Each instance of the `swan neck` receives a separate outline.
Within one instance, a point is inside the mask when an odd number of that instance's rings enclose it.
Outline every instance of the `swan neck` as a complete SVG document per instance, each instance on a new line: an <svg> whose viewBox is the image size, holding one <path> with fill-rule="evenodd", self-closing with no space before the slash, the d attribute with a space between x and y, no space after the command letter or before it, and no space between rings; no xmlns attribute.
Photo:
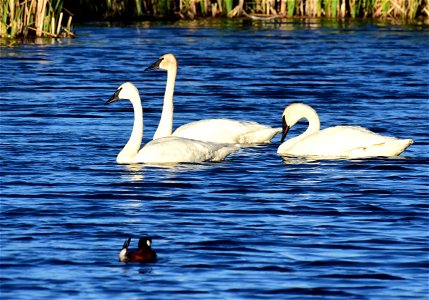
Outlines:
<svg viewBox="0 0 429 300"><path fill-rule="evenodd" d="M306 110L304 115L303 118L307 119L307 120L309 124L307 130L300 136L304 137L312 134L316 132L320 131L320 120L315 110L311 109L307 110Z"/></svg>
<svg viewBox="0 0 429 300"><path fill-rule="evenodd" d="M305 132L300 135L285 141L280 145L277 152L280 153L288 153L296 144L304 139L308 136L317 132L320 130L320 121L316 111L310 107L304 106L300 106L297 112L295 121L292 126L297 122L302 119L307 119L309 124Z"/></svg>
<svg viewBox="0 0 429 300"><path fill-rule="evenodd" d="M141 145L143 136L143 111L140 96L136 95L130 100L133 106L134 114L134 119L133 128L130 137L128 141L122 150L117 157L117 163L129 163L133 162L133 158L137 155Z"/></svg>
<svg viewBox="0 0 429 300"><path fill-rule="evenodd" d="M164 100L162 112L160 121L157 129L154 135L153 139L155 139L171 135L173 128L173 120L174 106L173 99L177 70L177 65L172 67L167 70L167 82L164 95Z"/></svg>

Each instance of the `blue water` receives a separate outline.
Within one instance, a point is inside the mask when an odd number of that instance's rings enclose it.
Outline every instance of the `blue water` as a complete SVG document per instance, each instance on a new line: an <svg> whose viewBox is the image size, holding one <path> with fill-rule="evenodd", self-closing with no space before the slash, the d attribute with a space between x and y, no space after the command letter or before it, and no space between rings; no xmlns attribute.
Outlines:
<svg viewBox="0 0 429 300"><path fill-rule="evenodd" d="M12 299L428 299L428 294L429 96L428 75L429 53L428 28L370 24L326 23L302 20L279 23L244 22L205 24L201 23L155 24L146 23L121 27L77 27L77 39L9 46L3 40L0 58L1 190L1 299ZM175 97L175 127L193 120L216 117L249 120L280 127L283 108L291 102L305 102L317 109L323 127L338 125L361 125L381 134L413 139L414 143L400 157L359 160L326 160L284 159L276 153L280 137L276 137L271 145L246 148L219 163L184 164L167 167L115 164L116 155L127 141L132 125L132 107L124 101L108 106L103 105L122 82L131 81L139 88L144 106L145 142L152 137L159 120L166 75L163 71L143 73L144 69L166 52L173 52L180 60ZM140 235L151 235L159 260L149 264L125 264L118 262L117 255L125 239L132 235L134 247ZM293 127L289 135L299 134L305 129L306 123Z"/></svg>

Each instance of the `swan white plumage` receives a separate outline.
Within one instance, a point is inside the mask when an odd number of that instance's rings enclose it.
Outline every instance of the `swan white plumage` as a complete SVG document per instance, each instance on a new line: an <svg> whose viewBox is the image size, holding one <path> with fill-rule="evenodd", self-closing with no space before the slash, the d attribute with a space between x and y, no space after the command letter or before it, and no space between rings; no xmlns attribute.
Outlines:
<svg viewBox="0 0 429 300"><path fill-rule="evenodd" d="M239 121L228 119L209 119L192 122L179 127L173 133L173 113L174 109L173 98L177 69L177 58L172 54L165 54L144 71L159 69L167 70L167 82L164 97L163 108L159 125L154 135L153 139L172 135L209 142L237 144L264 144L269 143L273 137L281 132L281 128L275 128L250 121Z"/></svg>
<svg viewBox="0 0 429 300"><path fill-rule="evenodd" d="M286 107L282 115L283 129L281 144L278 149L278 153L283 155L302 156L312 156L328 158L361 158L382 156L387 157L392 156L396 156L403 152L407 147L414 142L410 139L399 139L392 137L388 137L377 134L367 129L357 126L336 126L320 130L320 121L318 115L314 109L307 105L302 103L295 103ZM302 134L283 142L290 128L303 118L307 119L309 123L307 130Z"/></svg>
<svg viewBox="0 0 429 300"><path fill-rule="evenodd" d="M218 161L222 160L231 153L238 151L239 147L228 145L205 142L178 137L170 136L151 141L145 145L140 149L143 136L143 110L138 90L132 83L126 82L120 86L110 99L104 104L109 104L120 99L127 99L131 101L134 111L134 122L131 135L127 143L117 157L117 163L123 164L140 163L168 163L191 162Z"/></svg>

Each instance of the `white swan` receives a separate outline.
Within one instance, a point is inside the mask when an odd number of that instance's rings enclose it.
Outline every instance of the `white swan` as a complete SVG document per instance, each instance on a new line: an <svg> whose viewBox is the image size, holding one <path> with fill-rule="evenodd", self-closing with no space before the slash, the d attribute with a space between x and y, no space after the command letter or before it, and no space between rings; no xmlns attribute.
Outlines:
<svg viewBox="0 0 429 300"><path fill-rule="evenodd" d="M278 149L278 153L283 155L302 156L313 156L329 158L359 158L383 156L396 156L403 152L409 145L414 142L410 139L397 139L393 137L382 136L359 126L336 126L320 130L320 123L319 118L315 110L309 106L301 103L294 103L285 108L282 117L283 124L282 143ZM309 123L307 130L302 134L287 141L283 142L290 128L303 118L307 119Z"/></svg>
<svg viewBox="0 0 429 300"><path fill-rule="evenodd" d="M237 151L239 147L228 145L218 144L199 141L178 137L174 137L170 136L151 141L145 145L140 149L143 136L143 110L138 90L132 83L126 82L120 86L114 94L105 104L109 104L120 99L127 99L131 101L134 111L134 122L131 135L127 143L117 157L117 163L123 164L140 163L167 163L190 162L217 161L223 160L228 155Z"/></svg>
<svg viewBox="0 0 429 300"><path fill-rule="evenodd" d="M159 125L154 135L153 139L172 135L209 142L239 144L264 144L269 143L274 136L281 132L281 128L274 128L254 122L248 121L237 121L229 119L209 119L192 122L179 127L173 133L173 99L174 89L177 71L177 62L176 57L172 54L165 54L149 67L145 69L145 71L157 69L162 69L167 71L167 82L164 97L163 108Z"/></svg>

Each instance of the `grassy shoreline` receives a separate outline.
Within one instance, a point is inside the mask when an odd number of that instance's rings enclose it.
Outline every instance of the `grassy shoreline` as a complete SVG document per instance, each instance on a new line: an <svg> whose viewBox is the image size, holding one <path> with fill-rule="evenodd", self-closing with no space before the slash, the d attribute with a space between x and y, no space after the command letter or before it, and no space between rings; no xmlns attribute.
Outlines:
<svg viewBox="0 0 429 300"><path fill-rule="evenodd" d="M428 23L429 11L429 0L79 0L2 0L0 6L0 38L11 38L46 37L54 38L65 37L74 37L72 26L72 21L82 22L93 21L131 21L154 20L158 19L169 20L224 18L247 18L255 20L268 20L280 18L318 18L341 19L366 19L399 20L403 22L419 22Z"/></svg>
<svg viewBox="0 0 429 300"><path fill-rule="evenodd" d="M63 37L73 37L74 35L71 28L73 15L63 7L63 0L2 0L0 3L0 37L5 38L28 37L50 37L54 38Z"/></svg>
<svg viewBox="0 0 429 300"><path fill-rule="evenodd" d="M170 20L179 19L189 19L213 17L225 17L229 18L246 17L257 19L281 17L334 18L389 18L410 21L418 19L427 19L429 15L429 0L81 0L79 4L72 0L64 0L64 5L72 10L81 12L76 15L86 21L103 20L111 20L126 21L131 19L154 18L162 18Z"/></svg>

